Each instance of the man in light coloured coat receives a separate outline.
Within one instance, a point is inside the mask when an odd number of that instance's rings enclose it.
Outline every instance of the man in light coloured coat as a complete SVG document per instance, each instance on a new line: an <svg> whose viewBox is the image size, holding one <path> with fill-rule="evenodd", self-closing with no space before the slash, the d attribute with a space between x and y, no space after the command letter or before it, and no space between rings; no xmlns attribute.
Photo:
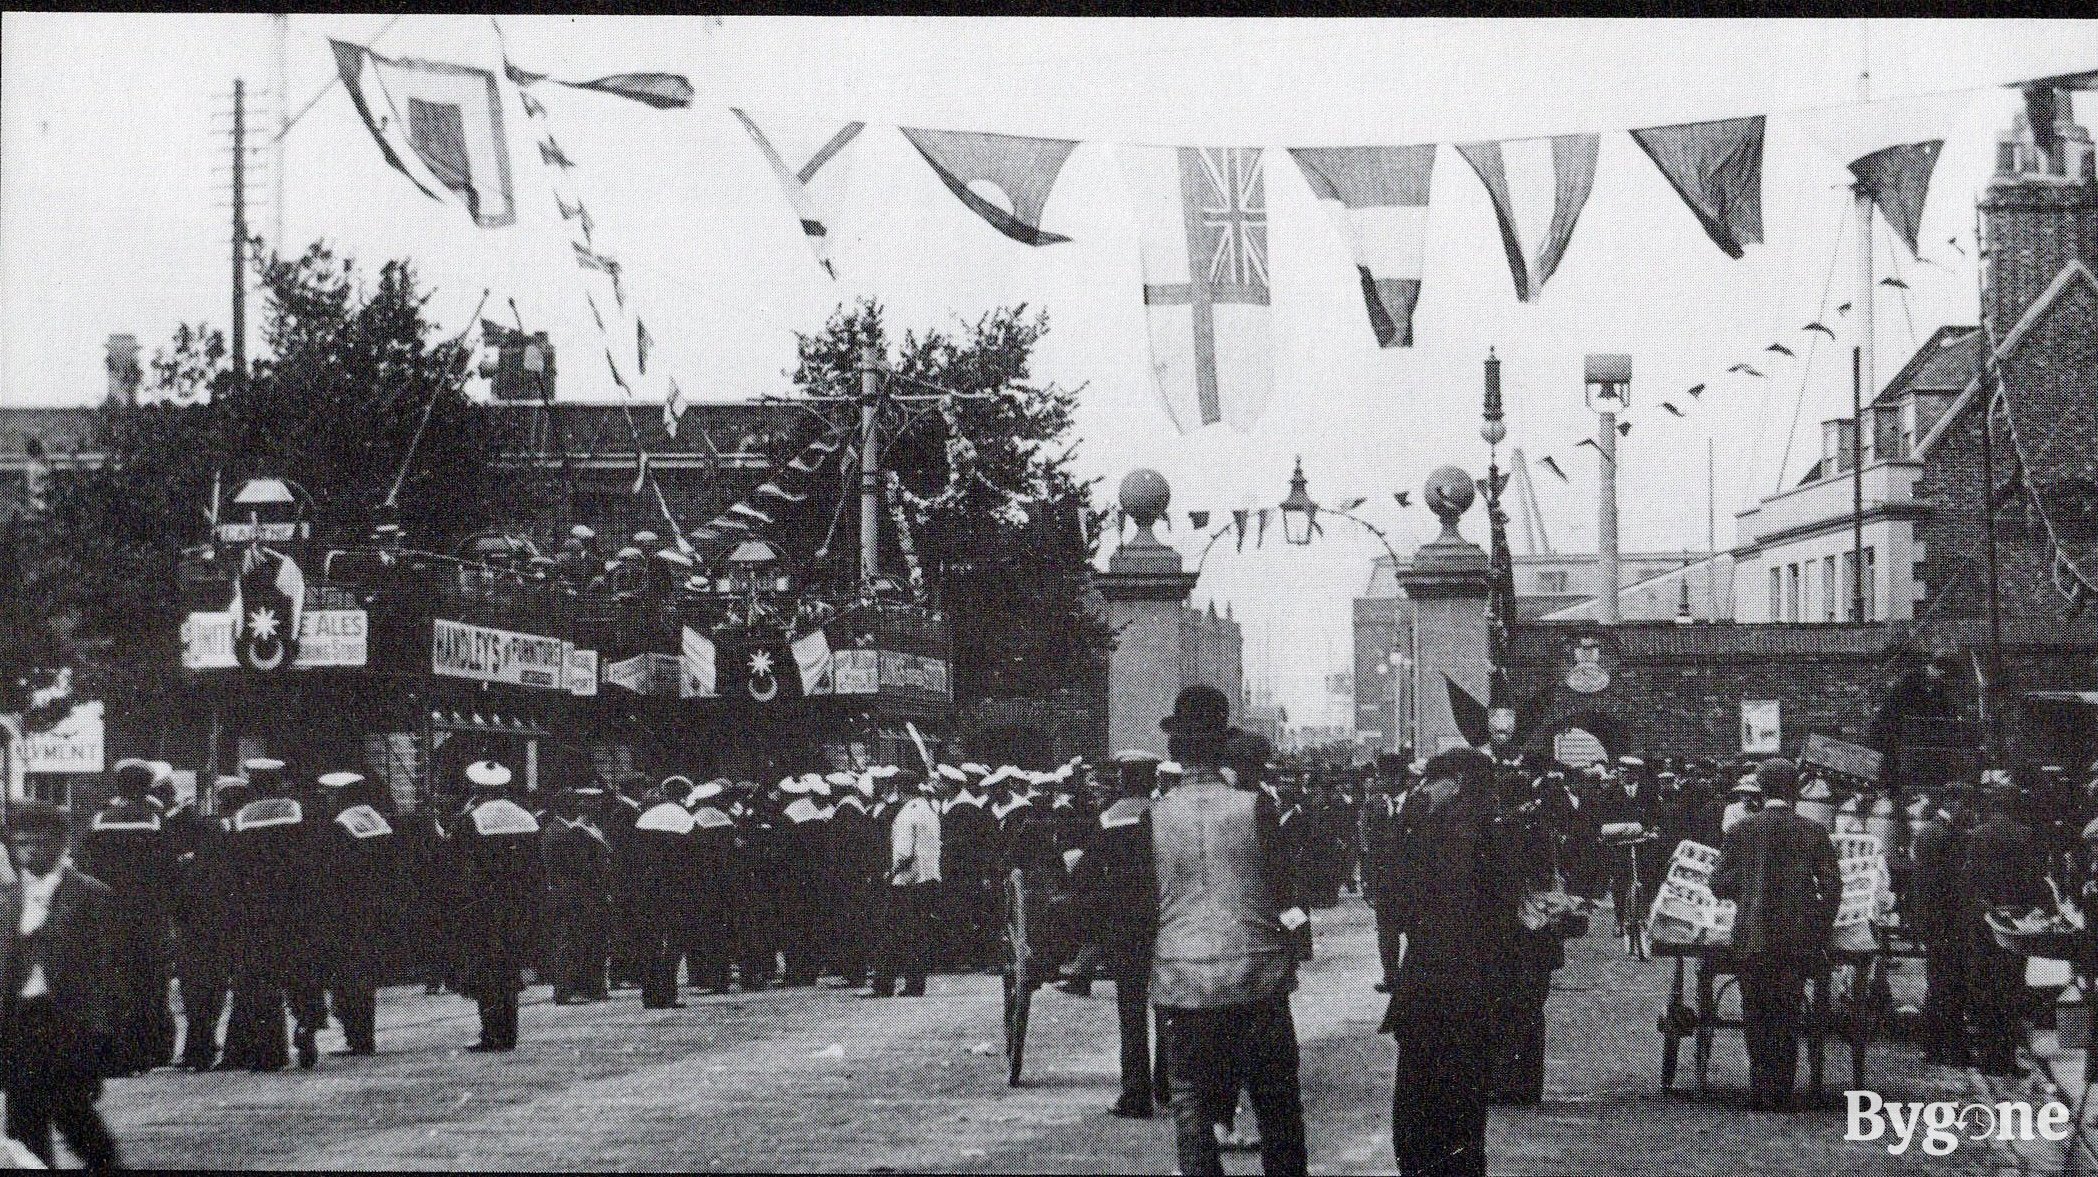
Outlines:
<svg viewBox="0 0 2098 1177"><path fill-rule="evenodd" d="M1172 714L1162 721L1171 754L1184 768L1180 781L1151 808L1152 837L1159 906L1150 988L1166 1050L1180 1171L1193 1177L1224 1172L1212 1125L1214 1109L1234 1100L1241 1085L1249 1092L1261 1129L1262 1170L1268 1174L1306 1172L1298 1044L1288 997L1295 987L1297 955L1291 932L1306 921L1301 908L1283 908L1287 878L1274 803L1262 794L1234 789L1217 767L1229 731L1227 698L1213 687L1198 685L1182 689Z"/></svg>
<svg viewBox="0 0 2098 1177"><path fill-rule="evenodd" d="M933 783L920 779L911 796L898 807L891 825L890 894L891 907L888 942L872 984L870 996L924 996L931 949L932 925L942 878L939 810L932 801ZM892 992L893 984L900 976L902 988Z"/></svg>

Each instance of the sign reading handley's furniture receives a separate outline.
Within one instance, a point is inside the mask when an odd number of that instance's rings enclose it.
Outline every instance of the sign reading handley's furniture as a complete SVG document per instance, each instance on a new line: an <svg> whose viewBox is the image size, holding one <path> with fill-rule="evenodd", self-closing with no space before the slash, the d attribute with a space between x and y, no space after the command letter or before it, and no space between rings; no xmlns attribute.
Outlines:
<svg viewBox="0 0 2098 1177"><path fill-rule="evenodd" d="M557 690L565 690L570 644L563 639L503 630L439 618L433 620L432 673L440 676Z"/></svg>

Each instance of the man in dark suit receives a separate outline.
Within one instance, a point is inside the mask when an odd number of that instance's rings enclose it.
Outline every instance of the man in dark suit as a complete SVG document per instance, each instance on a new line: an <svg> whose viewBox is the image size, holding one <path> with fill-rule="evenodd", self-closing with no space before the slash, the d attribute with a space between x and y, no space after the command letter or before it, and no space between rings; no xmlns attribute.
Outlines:
<svg viewBox="0 0 2098 1177"><path fill-rule="evenodd" d="M52 1128L62 1131L71 1150L92 1170L118 1167L117 1149L96 1109L117 1010L111 981L110 889L66 864L71 829L64 811L38 802L16 801L5 830L15 877L0 893L0 1089L6 1094L6 1132L49 1166L53 1164Z"/></svg>
<svg viewBox="0 0 2098 1177"><path fill-rule="evenodd" d="M1964 808L1950 801L1940 805L1926 799L1909 848L1914 864L1907 893L1903 897L1903 918L1913 922L1926 950L1927 985L1922 1032L1926 1062L1963 1066L1969 1061L1965 1038L1967 933L1960 917L1958 883L1965 853Z"/></svg>
<svg viewBox="0 0 2098 1177"><path fill-rule="evenodd" d="M1153 863L1149 813L1157 759L1142 753L1125 753L1117 763L1120 797L1103 810L1090 846L1075 870L1074 884L1108 974L1115 984L1120 1044L1121 1094L1111 1113L1124 1118L1151 1119L1155 1100L1164 1100L1168 1093L1151 1047L1149 989L1152 941L1155 933L1157 887Z"/></svg>
<svg viewBox="0 0 2098 1177"><path fill-rule="evenodd" d="M1365 798L1359 819L1363 893L1375 916L1375 929L1382 974L1376 991L1388 993L1398 968L1400 933L1391 925L1389 899L1394 879L1396 838L1409 761L1400 753L1386 752L1377 754L1369 796Z"/></svg>
<svg viewBox="0 0 2098 1177"><path fill-rule="evenodd" d="M1796 1072L1799 1023L1807 975L1827 947L1842 889L1837 856L1826 830L1794 813L1790 806L1797 784L1797 771L1789 760L1774 757L1758 766L1756 773L1767 807L1743 819L1725 835L1710 884L1716 897L1737 902L1732 941L1742 1001L1744 1030L1751 1071L1751 1110L1789 1110Z"/></svg>
<svg viewBox="0 0 2098 1177"><path fill-rule="evenodd" d="M168 1002L169 901L175 886L175 863L161 810L147 796L154 779L151 767L140 760L120 761L113 775L114 796L91 816L75 853L82 871L112 889L111 933L115 972L109 981L118 1003L118 1032L109 1065L112 1077L142 1073L169 1061L176 1031Z"/></svg>
<svg viewBox="0 0 2098 1177"><path fill-rule="evenodd" d="M2024 989L2024 959L1999 947L1984 918L1993 907L2010 907L2021 913L2035 906L2052 909L2053 902L2046 881L2046 860L2036 831L2018 816L2019 793L2006 772L1985 773L1982 797L1984 817L1967 836L1957 883L1961 919L1967 942L1969 1015L1975 1030L1975 1063L1984 1074L2002 1077L2014 1075Z"/></svg>
<svg viewBox="0 0 2098 1177"><path fill-rule="evenodd" d="M1514 923L1513 883L1498 872L1489 831L1496 812L1493 762L1482 753L1466 749L1441 753L1431 760L1400 814L1388 908L1392 929L1406 938L1381 1031L1394 1034L1398 1047L1393 1102L1393 1149L1402 1175L1484 1175L1490 1048L1489 1021L1497 969Z"/></svg>

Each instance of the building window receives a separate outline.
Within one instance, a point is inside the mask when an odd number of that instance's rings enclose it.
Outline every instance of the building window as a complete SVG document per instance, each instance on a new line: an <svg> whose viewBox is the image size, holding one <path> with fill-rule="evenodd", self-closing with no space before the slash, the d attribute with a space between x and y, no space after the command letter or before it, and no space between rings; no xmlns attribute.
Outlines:
<svg viewBox="0 0 2098 1177"><path fill-rule="evenodd" d="M1854 590L1857 564L1855 551L1844 551L1841 556L1842 588L1844 602L1843 615L1846 621L1856 621L1861 620L1856 613L1856 596Z"/></svg>
<svg viewBox="0 0 2098 1177"><path fill-rule="evenodd" d="M1781 570L1774 566L1769 571L1770 586L1768 620L1773 621L1781 620L1782 612Z"/></svg>
<svg viewBox="0 0 2098 1177"><path fill-rule="evenodd" d="M1839 593L1836 577L1836 557L1832 555L1822 559L1822 571L1823 621L1828 622L1837 621Z"/></svg>
<svg viewBox="0 0 2098 1177"><path fill-rule="evenodd" d="M1784 619L1789 622L1798 622L1801 617L1801 573L1799 564L1794 563L1787 566L1786 610Z"/></svg>
<svg viewBox="0 0 2098 1177"><path fill-rule="evenodd" d="M1568 573L1562 569L1551 571L1540 571L1537 578L1538 590L1541 594L1554 595L1568 592Z"/></svg>
<svg viewBox="0 0 2098 1177"><path fill-rule="evenodd" d="M37 774L26 776L25 783L30 799L63 807L70 807L72 800L72 776L65 774Z"/></svg>

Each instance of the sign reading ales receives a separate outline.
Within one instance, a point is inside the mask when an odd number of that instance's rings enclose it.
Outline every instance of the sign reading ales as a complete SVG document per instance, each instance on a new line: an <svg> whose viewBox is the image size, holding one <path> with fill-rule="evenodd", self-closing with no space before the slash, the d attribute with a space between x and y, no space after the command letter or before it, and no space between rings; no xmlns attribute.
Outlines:
<svg viewBox="0 0 2098 1177"><path fill-rule="evenodd" d="M508 631L442 619L433 619L432 670L435 675L550 689L563 689L568 656L568 643L562 639Z"/></svg>

